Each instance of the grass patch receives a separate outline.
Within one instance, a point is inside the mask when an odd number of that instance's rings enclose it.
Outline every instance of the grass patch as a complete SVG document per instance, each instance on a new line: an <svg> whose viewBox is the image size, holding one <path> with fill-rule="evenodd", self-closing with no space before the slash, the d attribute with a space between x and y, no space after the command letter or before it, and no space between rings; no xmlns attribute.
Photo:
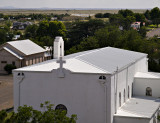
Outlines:
<svg viewBox="0 0 160 123"><path fill-rule="evenodd" d="M157 25L152 24L147 26L149 27L147 28L154 28L152 29L157 28ZM160 23L158 26L159 29L160 25Z"/></svg>

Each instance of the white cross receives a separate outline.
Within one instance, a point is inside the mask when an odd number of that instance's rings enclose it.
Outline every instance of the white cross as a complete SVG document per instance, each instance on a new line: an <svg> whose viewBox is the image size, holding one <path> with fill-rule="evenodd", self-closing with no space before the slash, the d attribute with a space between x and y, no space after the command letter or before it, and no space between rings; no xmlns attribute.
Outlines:
<svg viewBox="0 0 160 123"><path fill-rule="evenodd" d="M64 65L62 64L67 62L61 58L63 57L61 55L58 61L57 59L57 63L60 63L60 68L59 66L60 70L62 70L63 66Z"/></svg>

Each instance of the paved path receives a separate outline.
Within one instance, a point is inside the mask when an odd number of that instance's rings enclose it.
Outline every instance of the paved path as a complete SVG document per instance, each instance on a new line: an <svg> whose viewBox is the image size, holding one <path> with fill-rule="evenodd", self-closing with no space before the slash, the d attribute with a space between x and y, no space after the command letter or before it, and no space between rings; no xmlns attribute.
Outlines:
<svg viewBox="0 0 160 123"><path fill-rule="evenodd" d="M160 28L155 28L157 29L154 29L148 32L146 36L149 37L147 38L154 37L156 35L160 36Z"/></svg>
<svg viewBox="0 0 160 123"><path fill-rule="evenodd" d="M0 110L9 108L13 107L13 78L10 74L10 76L6 75L0 75Z"/></svg>

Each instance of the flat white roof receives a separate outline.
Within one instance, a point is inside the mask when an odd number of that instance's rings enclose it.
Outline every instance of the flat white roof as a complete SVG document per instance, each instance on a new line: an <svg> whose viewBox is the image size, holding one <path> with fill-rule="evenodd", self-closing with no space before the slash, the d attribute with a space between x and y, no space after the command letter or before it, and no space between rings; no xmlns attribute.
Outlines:
<svg viewBox="0 0 160 123"><path fill-rule="evenodd" d="M122 107L118 109L117 114L113 115L115 116L130 117L136 117L147 118L151 118L154 113L156 112L160 105L160 98L146 97L134 97L130 99L122 106Z"/></svg>
<svg viewBox="0 0 160 123"><path fill-rule="evenodd" d="M147 73L143 72L137 72L134 77L137 78L151 78L160 79L160 73L150 72L145 72Z"/></svg>
<svg viewBox="0 0 160 123"><path fill-rule="evenodd" d="M26 40L22 40L14 41L6 42L9 44L13 47L20 51L21 52L26 55L29 55L38 53L45 52L45 49L44 49L38 45L28 39Z"/></svg>
<svg viewBox="0 0 160 123"><path fill-rule="evenodd" d="M65 58L62 58L66 60L66 62L63 67L74 72L91 73L99 73L110 74L114 73L117 69L117 66L119 70L120 69L124 68L147 56L147 54L131 51L115 48L109 47L107 47L103 48L87 51L77 53L66 56L63 57ZM47 62L42 62L44 63L37 64L27 67L21 68L14 71L50 71L54 69L56 69L60 66L56 63L56 59L54 59Z"/></svg>

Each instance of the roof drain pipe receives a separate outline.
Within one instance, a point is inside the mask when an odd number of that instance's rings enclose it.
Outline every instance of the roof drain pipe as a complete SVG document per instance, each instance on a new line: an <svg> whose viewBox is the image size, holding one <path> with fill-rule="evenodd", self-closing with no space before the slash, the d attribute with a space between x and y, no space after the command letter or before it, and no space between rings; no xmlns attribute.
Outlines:
<svg viewBox="0 0 160 123"><path fill-rule="evenodd" d="M102 80L104 79L100 80L100 84L104 87L104 97L105 95L104 100L105 105L104 108L105 108L104 113L105 111L104 115L105 117L104 118L105 122L103 123L107 123L107 96L106 92L107 94L107 89L106 80Z"/></svg>
<svg viewBox="0 0 160 123"><path fill-rule="evenodd" d="M17 79L19 80L18 83L19 86L18 87L19 94L18 95L18 106L20 106L20 85L22 82L24 78L25 77L23 72L17 74Z"/></svg>
<svg viewBox="0 0 160 123"><path fill-rule="evenodd" d="M116 81L115 79L116 83L116 87L115 100L115 115L117 112L117 92L118 86L117 88L118 84L118 69L119 71L118 67L118 65L115 72L116 76Z"/></svg>

